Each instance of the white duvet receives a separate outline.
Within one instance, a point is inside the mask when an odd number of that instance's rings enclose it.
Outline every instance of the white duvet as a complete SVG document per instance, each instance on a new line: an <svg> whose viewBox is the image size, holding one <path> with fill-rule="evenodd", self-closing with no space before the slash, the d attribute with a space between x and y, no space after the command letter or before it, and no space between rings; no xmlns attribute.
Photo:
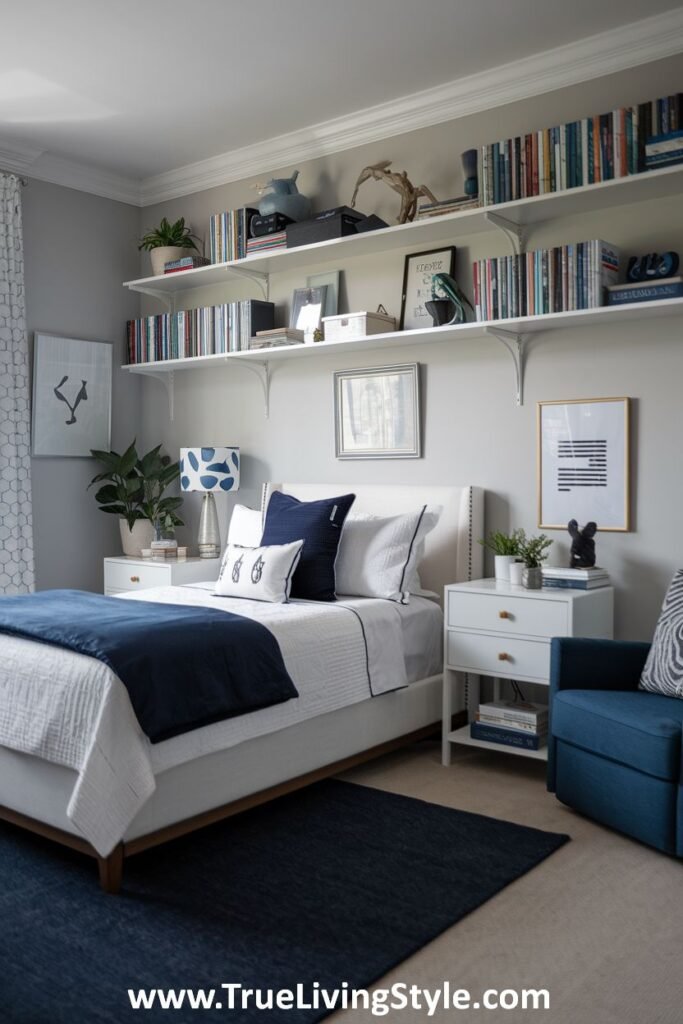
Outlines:
<svg viewBox="0 0 683 1024"><path fill-rule="evenodd" d="M331 604L295 601L285 606L212 596L212 585L168 587L120 596L125 599L212 607L259 620L269 628L278 641L287 668L300 695L297 699L198 729L153 746L141 731L124 686L115 674L100 661L56 647L6 635L0 637L0 744L75 770L79 776L66 812L71 822L102 856L108 854L123 836L132 820L155 790L155 775L173 766L406 685L411 680L438 672L441 634L441 611L420 599L405 608L392 602L368 599L349 599Z"/></svg>

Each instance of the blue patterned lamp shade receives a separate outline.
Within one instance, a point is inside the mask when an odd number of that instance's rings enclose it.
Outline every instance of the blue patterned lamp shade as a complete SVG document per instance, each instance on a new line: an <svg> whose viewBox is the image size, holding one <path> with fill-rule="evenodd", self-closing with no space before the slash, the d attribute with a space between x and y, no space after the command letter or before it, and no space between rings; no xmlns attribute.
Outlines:
<svg viewBox="0 0 683 1024"><path fill-rule="evenodd" d="M238 447L180 448L180 477L182 491L219 492L233 492L238 490L240 475L240 451Z"/></svg>

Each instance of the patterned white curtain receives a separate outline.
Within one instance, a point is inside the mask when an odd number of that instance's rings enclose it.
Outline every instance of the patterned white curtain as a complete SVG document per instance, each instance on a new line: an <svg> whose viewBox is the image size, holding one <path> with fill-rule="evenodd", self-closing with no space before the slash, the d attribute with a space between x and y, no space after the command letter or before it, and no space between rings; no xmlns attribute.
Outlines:
<svg viewBox="0 0 683 1024"><path fill-rule="evenodd" d="M0 173L0 593L12 594L33 591L34 573L30 466L30 418L28 348L25 314L23 246L21 199L21 183L15 175Z"/></svg>

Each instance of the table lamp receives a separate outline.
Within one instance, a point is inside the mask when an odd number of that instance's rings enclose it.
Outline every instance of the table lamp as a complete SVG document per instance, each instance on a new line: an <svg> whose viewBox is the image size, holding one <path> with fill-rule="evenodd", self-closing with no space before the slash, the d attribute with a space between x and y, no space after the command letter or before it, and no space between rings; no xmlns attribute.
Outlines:
<svg viewBox="0 0 683 1024"><path fill-rule="evenodd" d="M198 447L198 448L180 448L180 473L181 489L185 492L203 492L203 500L199 525L198 544L200 557L215 558L220 556L220 534L215 501L213 496L214 492L233 492L238 490L240 473L240 456L238 447Z"/></svg>

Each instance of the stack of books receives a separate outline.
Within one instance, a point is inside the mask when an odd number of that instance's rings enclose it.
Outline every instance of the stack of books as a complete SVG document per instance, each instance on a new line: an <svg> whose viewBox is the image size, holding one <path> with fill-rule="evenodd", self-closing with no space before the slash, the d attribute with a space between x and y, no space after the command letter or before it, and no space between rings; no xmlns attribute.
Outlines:
<svg viewBox="0 0 683 1024"><path fill-rule="evenodd" d="M676 132L683 128L683 93L621 109L498 142L482 147L481 156L480 194L487 205L579 187L645 171L647 166L646 146L651 137Z"/></svg>
<svg viewBox="0 0 683 1024"><path fill-rule="evenodd" d="M497 701L480 704L476 721L470 724L470 733L472 738L528 750L538 750L547 743L548 723L548 705L516 700L518 701Z"/></svg>
<svg viewBox="0 0 683 1024"><path fill-rule="evenodd" d="M272 328L274 320L274 304L260 300L243 300L220 305L186 310L171 314L164 314L127 321L128 363L133 364L249 350L251 336L258 330Z"/></svg>
<svg viewBox="0 0 683 1024"><path fill-rule="evenodd" d="M647 302L662 299L679 298L683 297L683 277L679 276L672 277L649 281L629 283L608 287L607 305L620 305L628 303L634 303Z"/></svg>
<svg viewBox="0 0 683 1024"><path fill-rule="evenodd" d="M272 348L277 348L290 345L304 344L304 331L290 328L275 328L271 330L259 331L256 336L251 338L249 347L253 350Z"/></svg>
<svg viewBox="0 0 683 1024"><path fill-rule="evenodd" d="M208 265L212 262L206 257L197 254L193 254L169 261L164 266L164 274L175 273Z"/></svg>
<svg viewBox="0 0 683 1024"><path fill-rule="evenodd" d="M249 238L246 247L246 255L249 256L266 252L278 249L286 248L287 244L286 230L283 231L275 232L254 238Z"/></svg>
<svg viewBox="0 0 683 1024"><path fill-rule="evenodd" d="M542 570L543 582L543 587L547 589L566 589L589 590L610 586L610 580L608 572L600 567L584 568L568 568L544 566Z"/></svg>
<svg viewBox="0 0 683 1024"><path fill-rule="evenodd" d="M209 227L209 250L211 263L220 263L242 259L247 255L247 244L250 234L251 219L258 214L258 210L246 207L217 214L211 216Z"/></svg>
<svg viewBox="0 0 683 1024"><path fill-rule="evenodd" d="M481 205L478 196L463 195L455 198L434 202L425 202L418 205L417 215L416 219L420 220L468 209L478 208Z"/></svg>
<svg viewBox="0 0 683 1024"><path fill-rule="evenodd" d="M648 139L645 147L646 159L646 169L648 170L680 164L683 160L683 130L674 130L661 135L654 136Z"/></svg>
<svg viewBox="0 0 683 1024"><path fill-rule="evenodd" d="M619 250L609 243L597 239L589 241L533 251L519 255L480 260L473 264L473 277L476 319L480 321L526 316L593 308L604 304L605 289L617 283L619 268Z"/></svg>

